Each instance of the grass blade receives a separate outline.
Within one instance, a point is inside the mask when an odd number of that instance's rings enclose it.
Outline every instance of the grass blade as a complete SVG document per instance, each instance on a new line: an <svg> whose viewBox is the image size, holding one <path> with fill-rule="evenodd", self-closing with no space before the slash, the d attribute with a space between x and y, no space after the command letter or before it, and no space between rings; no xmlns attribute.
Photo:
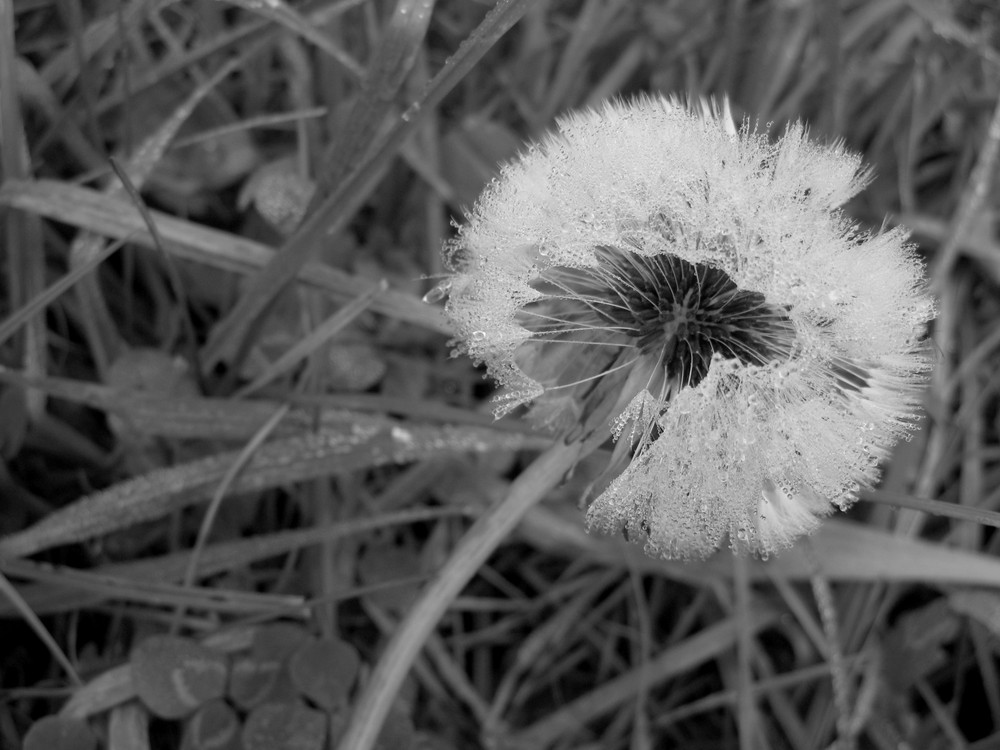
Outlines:
<svg viewBox="0 0 1000 750"><path fill-rule="evenodd" d="M381 426L358 427L352 430L328 429L273 441L264 445L231 487L234 493L266 489L337 473L451 454L456 451L473 452L515 448L523 442L519 436L478 428L414 425L400 426L386 419ZM239 452L227 452L177 466L152 471L83 498L52 514L25 530L0 538L0 557L22 557L56 546L73 543L130 527L138 523L164 517L169 512L207 499L239 458Z"/></svg>

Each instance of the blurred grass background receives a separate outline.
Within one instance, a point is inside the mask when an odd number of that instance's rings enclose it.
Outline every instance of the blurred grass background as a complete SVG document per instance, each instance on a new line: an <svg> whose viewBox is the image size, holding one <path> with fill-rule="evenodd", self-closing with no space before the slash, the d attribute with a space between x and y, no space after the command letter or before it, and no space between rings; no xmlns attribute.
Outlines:
<svg viewBox="0 0 1000 750"><path fill-rule="evenodd" d="M993 0L501 0L268 0L0 0L0 279L0 746L61 748L37 724L55 715L103 747L203 747L208 696L169 721L144 692L132 650L167 632L226 654L229 688L211 705L237 729L224 747L334 746L361 698L389 712L378 746L389 748L653 748L1000 747L998 507L1000 503L1000 306L995 173L1000 134L1000 9ZM880 488L797 548L764 563L720 554L703 564L651 561L621 540L586 537L577 504L593 470L586 462L495 551L433 628L398 694L370 679L386 642L473 521L499 500L547 442L514 419L492 422L488 384L468 361L449 357L447 328L433 290L442 273L440 247L496 168L566 110L644 91L730 98L735 113L775 133L801 117L822 140L842 139L875 169L874 184L848 208L866 226L901 223L912 228L940 306L930 342L937 360L919 432L895 451ZM323 732L264 742L248 730L258 704L233 687L234 676L277 641L294 685L281 698L322 717ZM357 668L306 676L306 638L356 655ZM188 652L166 650L165 671Z"/></svg>

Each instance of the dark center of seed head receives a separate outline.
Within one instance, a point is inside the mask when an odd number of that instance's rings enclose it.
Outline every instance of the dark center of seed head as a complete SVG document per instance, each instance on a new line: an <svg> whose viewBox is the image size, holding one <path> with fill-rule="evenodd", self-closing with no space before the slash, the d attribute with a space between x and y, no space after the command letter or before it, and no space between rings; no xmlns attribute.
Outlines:
<svg viewBox="0 0 1000 750"><path fill-rule="evenodd" d="M793 336L790 322L784 312L767 302L762 294L739 288L723 270L704 264L694 264L671 255L644 256L616 249L601 249L598 253L600 267L598 273L606 287L611 303L600 308L600 313L609 323L626 329L644 355L657 357L669 378L678 378L682 386L696 386L707 374L714 353L749 364L761 365L775 359L787 358Z"/></svg>

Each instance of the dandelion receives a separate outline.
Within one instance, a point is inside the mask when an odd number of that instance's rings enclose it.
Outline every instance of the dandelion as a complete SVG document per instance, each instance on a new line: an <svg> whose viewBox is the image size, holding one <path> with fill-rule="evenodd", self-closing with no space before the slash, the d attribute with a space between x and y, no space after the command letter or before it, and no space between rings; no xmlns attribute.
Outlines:
<svg viewBox="0 0 1000 750"><path fill-rule="evenodd" d="M813 530L836 507L845 508L878 479L879 464L896 441L907 436L918 410L919 386L929 366L920 338L934 306L923 290L922 268L900 229L867 234L845 217L840 209L869 179L858 157L840 145L824 146L809 140L803 125L793 125L774 143L747 123L737 130L727 106L688 108L666 98L645 98L569 115L546 137L505 168L486 190L446 251L453 273L447 280L447 311L457 329L456 348L484 364L500 386L497 416L527 404L531 418L556 430L569 430L594 414L599 392L616 394L608 435L616 440L605 488L588 509L588 526L643 543L648 554L674 558L705 557L723 544L767 556Z"/></svg>

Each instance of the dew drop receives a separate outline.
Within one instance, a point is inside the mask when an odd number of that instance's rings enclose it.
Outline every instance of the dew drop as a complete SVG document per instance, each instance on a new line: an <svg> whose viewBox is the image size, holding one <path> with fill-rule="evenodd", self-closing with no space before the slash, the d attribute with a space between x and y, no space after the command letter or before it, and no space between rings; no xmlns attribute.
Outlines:
<svg viewBox="0 0 1000 750"><path fill-rule="evenodd" d="M401 114L401 118L406 122L412 122L418 114L421 108L419 103L413 103Z"/></svg>
<svg viewBox="0 0 1000 750"><path fill-rule="evenodd" d="M422 298L423 303L432 304L439 302L446 297L451 290L452 285L452 281L449 279L438 284L426 293Z"/></svg>
<svg viewBox="0 0 1000 750"><path fill-rule="evenodd" d="M477 330L472 332L472 340L478 342L484 341L487 337L487 334L483 331Z"/></svg>
<svg viewBox="0 0 1000 750"><path fill-rule="evenodd" d="M392 426L391 433L392 439L397 442L411 447L415 442L412 434L408 431L398 426Z"/></svg>

